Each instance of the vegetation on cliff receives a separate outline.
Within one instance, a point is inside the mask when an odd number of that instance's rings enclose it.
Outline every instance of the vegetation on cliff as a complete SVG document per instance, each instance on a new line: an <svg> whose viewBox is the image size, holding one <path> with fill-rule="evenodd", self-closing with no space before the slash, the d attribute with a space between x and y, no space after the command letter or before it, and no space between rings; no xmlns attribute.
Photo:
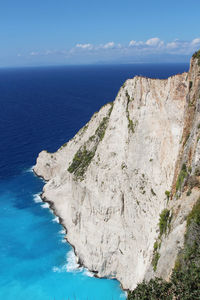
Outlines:
<svg viewBox="0 0 200 300"><path fill-rule="evenodd" d="M187 227L185 236L184 245L183 249L179 253L171 277L170 282L164 281L160 278L151 279L148 283L144 281L140 284L137 287L134 291L128 293L128 300L195 300L200 299L200 197L187 218Z"/></svg>
<svg viewBox="0 0 200 300"><path fill-rule="evenodd" d="M152 263L154 272L156 271L159 258L160 258L159 250L161 246L162 239L162 235L167 233L167 229L168 231L170 227L171 218L172 220L172 215L168 209L164 209L161 213L160 215L159 222L159 235L155 243L154 242L154 247Z"/></svg>
<svg viewBox="0 0 200 300"><path fill-rule="evenodd" d="M109 103L110 107L111 106L106 117L103 118L95 132L95 134L89 137L88 141L85 142L83 146L81 146L74 156L73 160L68 168L69 173L74 173L75 177L73 177L77 180L78 179L83 180L83 177L86 171L94 156L99 143L103 138L108 125L110 115L112 111L113 105L113 103Z"/></svg>
<svg viewBox="0 0 200 300"><path fill-rule="evenodd" d="M181 189L181 188L185 178L186 178L188 174L186 164L183 164L177 180L176 185L176 191L182 190Z"/></svg>
<svg viewBox="0 0 200 300"><path fill-rule="evenodd" d="M126 90L127 104L126 111L128 122L128 129L132 131L133 134L135 132L135 128L137 124L137 122L134 123L133 120L130 119L129 111L128 107L130 102L133 101L127 91Z"/></svg>
<svg viewBox="0 0 200 300"><path fill-rule="evenodd" d="M196 59L197 57L198 61L198 65L200 66L200 50L196 52L195 52L192 57Z"/></svg>

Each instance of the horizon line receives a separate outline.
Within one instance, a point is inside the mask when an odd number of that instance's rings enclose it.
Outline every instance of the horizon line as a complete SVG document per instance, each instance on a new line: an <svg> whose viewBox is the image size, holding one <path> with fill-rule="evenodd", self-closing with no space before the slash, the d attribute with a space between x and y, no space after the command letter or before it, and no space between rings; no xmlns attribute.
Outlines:
<svg viewBox="0 0 200 300"><path fill-rule="evenodd" d="M4 66L0 66L0 70L7 69L18 69L37 68L42 68L61 67L77 67L96 66L100 66L98 67L104 66L108 66L131 65L164 65L171 64L169 65L176 64L181 64L190 65L190 62L182 61L184 62L168 62L164 61L162 62L133 62L127 63L121 62L115 63L117 62L111 63L113 62L99 63L92 63L68 64L55 64L39 65L41 64L35 65L30 65Z"/></svg>

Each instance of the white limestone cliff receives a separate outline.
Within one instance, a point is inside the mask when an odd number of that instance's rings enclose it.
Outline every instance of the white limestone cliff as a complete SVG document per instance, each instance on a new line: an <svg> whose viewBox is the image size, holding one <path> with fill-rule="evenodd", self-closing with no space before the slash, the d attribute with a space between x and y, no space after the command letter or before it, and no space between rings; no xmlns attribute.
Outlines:
<svg viewBox="0 0 200 300"><path fill-rule="evenodd" d="M192 142L189 138L183 146L183 138L186 127L186 116L187 112L189 83L195 71L194 65L189 74L185 73L173 76L165 80L151 79L137 76L132 79L127 80L119 92L114 102L103 106L99 112L94 114L90 121L78 132L74 138L64 145L56 153L40 152L34 171L37 175L43 177L47 182L43 189L42 198L50 202L67 231L67 239L74 247L80 262L90 270L95 271L99 277L112 277L117 278L125 289L132 289L145 278L150 278L156 275L167 279L173 267L177 253L183 241L185 227L184 217L190 210L199 192L195 189L187 199L187 205L181 199L168 201L165 191L173 190L175 182L186 143L194 143L193 164L194 170L200 159L200 146L197 154L195 131ZM162 242L159 259L156 273L152 269L153 246L158 236L158 222L161 211L167 207L176 213L169 235ZM199 121L197 115L195 124ZM194 85L190 93L195 89Z"/></svg>

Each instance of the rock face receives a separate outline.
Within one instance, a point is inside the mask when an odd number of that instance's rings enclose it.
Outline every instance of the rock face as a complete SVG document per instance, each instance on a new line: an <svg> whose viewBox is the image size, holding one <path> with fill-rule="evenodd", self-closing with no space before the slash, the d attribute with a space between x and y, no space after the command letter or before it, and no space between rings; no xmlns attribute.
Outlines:
<svg viewBox="0 0 200 300"><path fill-rule="evenodd" d="M47 182L43 190L42 198L52 203L56 213L62 220L63 225L67 230L67 239L74 246L80 262L101 277L105 276L117 278L125 289L132 289L144 279L148 279L156 275L168 279L175 262L176 256L183 242L185 227L185 217L191 209L199 194L197 184L193 187L186 185L184 179L177 188L176 183L182 164L185 163L190 170L190 177L195 176L196 169L200 164L200 148L198 122L200 121L199 76L200 69L197 58L192 58L190 72L171 77L166 80L151 79L137 76L126 81L119 91L115 101L102 107L99 112L94 114L90 121L78 132L74 138L64 145L56 153L40 152L34 171L37 175L43 177ZM168 208L173 214L170 229L162 239L159 251L159 259L153 272L152 261L154 253L154 244L158 236L158 225L160 213L164 208ZM170 198L166 195L164 191L171 191ZM189 196L185 196L189 188L191 192Z"/></svg>

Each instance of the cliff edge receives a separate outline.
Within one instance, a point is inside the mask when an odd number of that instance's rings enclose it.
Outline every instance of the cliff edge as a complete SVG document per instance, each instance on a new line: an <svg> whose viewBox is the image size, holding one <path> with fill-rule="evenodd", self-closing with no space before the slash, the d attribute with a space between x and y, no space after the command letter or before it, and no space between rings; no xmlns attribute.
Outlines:
<svg viewBox="0 0 200 300"><path fill-rule="evenodd" d="M74 246L79 262L101 277L112 277L117 278L125 289L133 289L145 279L149 280L156 276L168 279L174 266L177 255L184 243L184 233L186 229L186 218L199 197L200 153L200 69L199 58L194 56L191 60L189 73L178 74L165 80L151 79L137 76L126 81L119 91L115 101L104 106L91 119L71 140L54 153L43 151L38 156L34 171L39 176L43 177L47 182L44 187L42 197L45 201L49 201L62 222L67 231L67 240ZM167 220L163 232L159 225L162 215Z"/></svg>

